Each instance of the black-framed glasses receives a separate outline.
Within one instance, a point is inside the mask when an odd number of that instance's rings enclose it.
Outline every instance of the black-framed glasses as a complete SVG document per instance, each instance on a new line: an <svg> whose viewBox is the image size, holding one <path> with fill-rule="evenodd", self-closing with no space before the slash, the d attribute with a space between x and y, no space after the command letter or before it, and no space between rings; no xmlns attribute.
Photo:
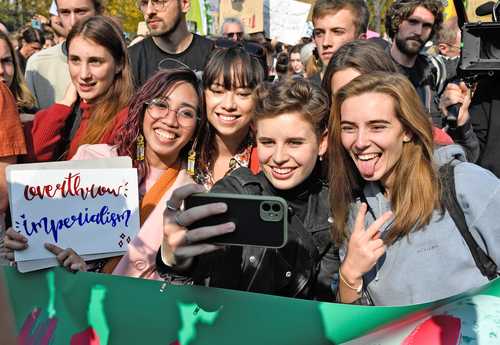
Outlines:
<svg viewBox="0 0 500 345"><path fill-rule="evenodd" d="M186 128L193 127L198 119L197 111L189 106L184 106L177 109L173 109L165 98L156 98L144 103L147 105L147 109L148 113L153 119L157 120L162 118L166 118L172 111L176 116L177 121L180 126Z"/></svg>
<svg viewBox="0 0 500 345"><path fill-rule="evenodd" d="M149 5L150 2L152 4L151 5L155 11L163 11L171 0L137 0L137 6L142 12L146 11Z"/></svg>

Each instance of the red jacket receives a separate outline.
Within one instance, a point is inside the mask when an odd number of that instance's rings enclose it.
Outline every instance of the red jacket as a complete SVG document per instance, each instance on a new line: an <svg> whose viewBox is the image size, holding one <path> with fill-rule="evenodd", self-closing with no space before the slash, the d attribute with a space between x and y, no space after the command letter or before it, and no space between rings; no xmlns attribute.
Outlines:
<svg viewBox="0 0 500 345"><path fill-rule="evenodd" d="M54 155L62 138L62 133L67 119L71 113L71 107L56 103L48 108L38 111L31 125L25 123L25 133L28 138L28 161L48 161L58 159ZM78 142L85 134L88 124L89 119L91 115L89 111L90 106L86 103L82 102L79 107L82 111L82 118L78 129L70 143L66 159L70 159L76 152L78 148ZM98 143L113 145L115 137L125 121L128 114L128 108L123 108L115 117L115 118L106 130Z"/></svg>

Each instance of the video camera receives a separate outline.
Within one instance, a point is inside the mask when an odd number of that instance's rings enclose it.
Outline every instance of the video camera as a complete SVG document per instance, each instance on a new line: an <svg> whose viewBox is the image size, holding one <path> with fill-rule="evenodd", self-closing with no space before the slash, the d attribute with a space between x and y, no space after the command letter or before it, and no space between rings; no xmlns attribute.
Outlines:
<svg viewBox="0 0 500 345"><path fill-rule="evenodd" d="M468 22L467 14L462 0L453 0L457 16L459 26L462 32L462 46L460 58L457 70L457 78L465 82L470 89L475 82L482 78L487 77L491 77L496 74L500 74L500 0L496 2L489 1L477 7L475 12L477 16L492 15L492 22ZM448 115L446 118L447 125L451 128L456 128L460 104L456 104L448 107Z"/></svg>
<svg viewBox="0 0 500 345"><path fill-rule="evenodd" d="M491 14L493 22L478 22L468 23L467 16L462 0L453 0L455 5L459 25L462 29L462 47L460 60L458 68L458 76L470 84L485 76L490 76L500 72L500 0L496 2L490 1L483 4L476 9L476 15L481 16Z"/></svg>

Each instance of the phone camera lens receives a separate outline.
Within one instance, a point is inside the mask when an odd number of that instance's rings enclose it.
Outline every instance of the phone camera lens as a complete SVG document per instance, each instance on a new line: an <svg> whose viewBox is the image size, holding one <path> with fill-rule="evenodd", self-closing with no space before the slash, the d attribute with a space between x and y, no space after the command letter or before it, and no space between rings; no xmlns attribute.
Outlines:
<svg viewBox="0 0 500 345"><path fill-rule="evenodd" d="M271 206L267 203L263 203L262 206L262 210L266 212L270 211L271 210Z"/></svg>
<svg viewBox="0 0 500 345"><path fill-rule="evenodd" d="M272 210L275 212L280 212L281 210L281 206L278 204L273 204L272 206Z"/></svg>

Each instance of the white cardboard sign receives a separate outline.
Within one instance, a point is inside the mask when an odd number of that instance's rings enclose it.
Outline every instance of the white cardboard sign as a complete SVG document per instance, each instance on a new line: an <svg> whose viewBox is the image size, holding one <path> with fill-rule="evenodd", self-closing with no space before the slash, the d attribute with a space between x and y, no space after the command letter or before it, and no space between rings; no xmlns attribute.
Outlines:
<svg viewBox="0 0 500 345"><path fill-rule="evenodd" d="M297 44L301 37L306 36L306 24L310 9L311 9L311 4L292 0L269 0L264 6L265 17L269 16L269 37L274 38L281 42L292 45Z"/></svg>
<svg viewBox="0 0 500 345"><path fill-rule="evenodd" d="M139 230L138 187L136 169L117 168L115 169L79 169L41 170L15 170L10 172L9 180L10 200L13 227L27 238L29 245L28 249L14 252L16 261L36 260L54 258L53 254L44 248L44 243L52 243L63 248L72 248L80 255L92 255L125 251L129 242L136 236Z"/></svg>

